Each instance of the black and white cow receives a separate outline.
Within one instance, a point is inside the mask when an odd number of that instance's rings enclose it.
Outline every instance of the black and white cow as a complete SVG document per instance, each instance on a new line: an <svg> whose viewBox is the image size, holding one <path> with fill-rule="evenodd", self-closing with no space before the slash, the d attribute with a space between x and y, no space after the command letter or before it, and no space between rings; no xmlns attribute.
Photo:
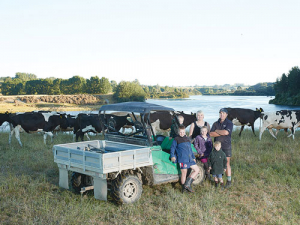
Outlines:
<svg viewBox="0 0 300 225"><path fill-rule="evenodd" d="M192 113L192 112L189 114L187 114L182 111L176 111L175 113L178 117L179 115L183 116L184 119L183 124L186 128L187 127L197 120L196 115L196 113Z"/></svg>
<svg viewBox="0 0 300 225"><path fill-rule="evenodd" d="M47 136L50 136L52 141L53 134L53 130L59 125L63 128L67 128L67 124L66 115L64 114L60 114L56 112L28 112L24 113L12 114L10 116L10 120L9 122L11 127L11 131L9 137L9 145L11 142L11 137L15 132L15 136L21 147L22 145L20 138L20 128L21 128L28 133L36 132L39 131L45 134L43 135L44 139L44 143L46 144L46 140Z"/></svg>
<svg viewBox="0 0 300 225"><path fill-rule="evenodd" d="M122 131L123 133L125 129L126 128L131 128L133 132L133 130L132 126L134 126L134 122L133 124L132 119L129 114L122 116L120 116L112 114L107 114L106 117L107 119L109 116L108 123L110 129L111 127L114 131L118 131L122 128L125 128Z"/></svg>
<svg viewBox="0 0 300 225"><path fill-rule="evenodd" d="M90 132L97 133L101 133L102 129L99 116L97 115L99 114L87 114L81 113L77 115L77 116L74 127L74 136L76 139L77 142L79 137L80 137L83 142L83 137L85 133Z"/></svg>
<svg viewBox="0 0 300 225"><path fill-rule="evenodd" d="M232 121L233 124L237 126L242 126L239 134L240 137L245 125L250 126L251 126L253 133L256 137L254 130L254 122L260 117L262 112L263 112L263 109L261 107L260 109L256 108L256 111L250 109L238 108L226 108L228 112L228 114L227 118Z"/></svg>
<svg viewBox="0 0 300 225"><path fill-rule="evenodd" d="M0 126L5 122L9 122L10 116L11 113L6 112L4 113L0 113Z"/></svg>
<svg viewBox="0 0 300 225"><path fill-rule="evenodd" d="M7 126L9 127L10 114L12 113L6 112L4 113L0 113L0 126L2 130L7 128L5 127ZM6 125L4 125L5 123L6 121ZM3 124L3 128L2 126Z"/></svg>
<svg viewBox="0 0 300 225"><path fill-rule="evenodd" d="M159 133L157 132L162 132L166 131L170 129L174 118L174 115L170 112L166 111L163 111L159 112L155 112L150 114L150 122L155 134ZM195 121L196 121L196 113L186 114L182 111L176 111L175 113L177 117L178 116L180 115L184 117L184 121L183 124L186 128L188 126Z"/></svg>
<svg viewBox="0 0 300 225"><path fill-rule="evenodd" d="M76 123L76 120L78 115L72 115L68 114L66 115L67 123L67 127L65 128L61 128L63 127L58 126L55 128L54 133L61 132L74 132L74 128ZM90 139L87 132L83 134L88 138L86 139L90 140ZM73 141L75 141L75 136L77 135L73 135Z"/></svg>
<svg viewBox="0 0 300 225"><path fill-rule="evenodd" d="M294 138L295 130L300 124L300 110L280 110L282 111L270 112L264 112L261 117L262 119L262 125L260 129L259 141L260 140L261 140L262 133L264 132L266 128L267 128L272 136L276 139L277 139L272 130L272 128L274 128L278 130L281 129L286 129L290 128L292 133L287 137L293 136L293 140Z"/></svg>

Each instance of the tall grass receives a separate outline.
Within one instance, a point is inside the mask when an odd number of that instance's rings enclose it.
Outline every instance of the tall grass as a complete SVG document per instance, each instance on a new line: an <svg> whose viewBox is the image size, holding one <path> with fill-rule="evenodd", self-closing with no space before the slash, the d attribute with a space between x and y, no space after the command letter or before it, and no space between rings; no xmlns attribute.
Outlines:
<svg viewBox="0 0 300 225"><path fill-rule="evenodd" d="M244 130L242 137L238 137L238 131L233 132L233 156L231 161L232 169L233 186L229 189L215 189L207 180L195 188L195 194L181 194L179 183L154 186L143 186L144 190L141 198L137 203L129 205L117 205L109 198L108 202L96 200L92 193L81 196L69 190L58 188L58 167L53 161L52 145L63 143L72 142L72 135L59 134L52 143L44 146L42 135L21 133L21 138L24 145L22 149L14 138L8 146L8 133L0 133L0 224L138 224L298 224L300 220L300 186L299 177L300 173L299 134L297 132L295 140L286 138L284 133L280 131L277 142L266 131L263 135L262 141L258 141L258 137L254 137L250 130ZM93 136L94 140L101 136Z"/></svg>

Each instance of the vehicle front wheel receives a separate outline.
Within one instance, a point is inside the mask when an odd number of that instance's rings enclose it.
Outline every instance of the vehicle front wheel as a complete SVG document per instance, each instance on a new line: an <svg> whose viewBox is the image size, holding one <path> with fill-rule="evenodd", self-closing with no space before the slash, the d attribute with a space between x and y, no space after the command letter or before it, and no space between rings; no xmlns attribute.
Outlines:
<svg viewBox="0 0 300 225"><path fill-rule="evenodd" d="M197 161L197 166L198 166L200 170L193 183L194 185L198 185L204 180L205 176L205 171L203 165L203 163L199 161Z"/></svg>
<svg viewBox="0 0 300 225"><path fill-rule="evenodd" d="M136 176L132 175L119 175L116 179L112 181L111 195L114 200L119 204L124 204L133 203L137 201L138 201L141 196L142 192L142 183L140 179Z"/></svg>

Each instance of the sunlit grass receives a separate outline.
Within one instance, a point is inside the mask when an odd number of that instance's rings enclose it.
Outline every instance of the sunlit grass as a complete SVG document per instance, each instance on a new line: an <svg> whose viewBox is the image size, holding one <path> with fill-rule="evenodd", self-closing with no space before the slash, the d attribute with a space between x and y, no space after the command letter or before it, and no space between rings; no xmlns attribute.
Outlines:
<svg viewBox="0 0 300 225"><path fill-rule="evenodd" d="M181 194L179 183L154 186L143 186L144 190L141 199L133 205L117 205L109 198L108 202L96 200L92 193L81 197L70 190L58 188L58 167L53 161L52 145L56 144L72 142L72 135L60 134L54 138L53 143L44 144L42 135L21 133L21 139L25 147L21 148L15 138L12 139L12 145L8 146L8 133L0 133L0 224L297 224L300 220L300 183L298 178L300 173L299 135L296 131L295 140L286 137L285 132L280 132L276 141L265 131L261 142L255 137L250 130L246 130L242 133L242 137L238 137L238 131L233 132L233 144L232 173L233 185L231 189L226 190L216 189L207 181L195 188L195 194ZM98 139L102 136L92 136L93 139Z"/></svg>

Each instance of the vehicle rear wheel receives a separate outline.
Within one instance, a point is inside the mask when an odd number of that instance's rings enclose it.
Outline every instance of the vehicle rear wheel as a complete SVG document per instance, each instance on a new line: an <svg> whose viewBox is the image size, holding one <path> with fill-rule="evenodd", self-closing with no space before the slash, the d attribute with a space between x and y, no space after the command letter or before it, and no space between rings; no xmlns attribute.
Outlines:
<svg viewBox="0 0 300 225"><path fill-rule="evenodd" d="M140 179L136 176L132 175L119 175L116 179L112 181L111 195L114 200L119 204L124 204L133 203L137 201L138 201L141 196L143 188L142 187L142 183Z"/></svg>
<svg viewBox="0 0 300 225"><path fill-rule="evenodd" d="M85 183L85 177L86 175L75 172L73 172L72 175L71 179L71 183L72 187L76 193L80 193L81 189L81 188L86 186Z"/></svg>
<svg viewBox="0 0 300 225"><path fill-rule="evenodd" d="M197 166L198 166L200 170L193 183L194 185L198 185L203 182L203 181L205 177L205 171L203 165L203 163L199 161L197 161Z"/></svg>

